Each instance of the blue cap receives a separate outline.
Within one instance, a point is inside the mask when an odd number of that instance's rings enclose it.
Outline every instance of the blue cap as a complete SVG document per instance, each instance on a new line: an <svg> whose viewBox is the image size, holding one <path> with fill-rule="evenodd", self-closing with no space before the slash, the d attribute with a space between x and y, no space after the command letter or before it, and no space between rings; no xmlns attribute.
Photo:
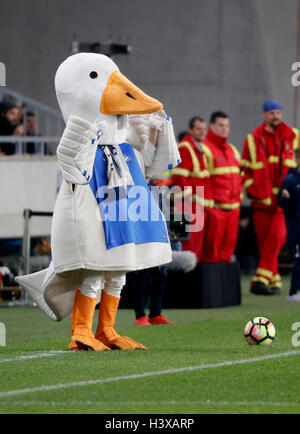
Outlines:
<svg viewBox="0 0 300 434"><path fill-rule="evenodd" d="M278 101L274 100L269 100L265 102L263 106L263 111L266 112L273 110L282 110L282 106L281 105Z"/></svg>

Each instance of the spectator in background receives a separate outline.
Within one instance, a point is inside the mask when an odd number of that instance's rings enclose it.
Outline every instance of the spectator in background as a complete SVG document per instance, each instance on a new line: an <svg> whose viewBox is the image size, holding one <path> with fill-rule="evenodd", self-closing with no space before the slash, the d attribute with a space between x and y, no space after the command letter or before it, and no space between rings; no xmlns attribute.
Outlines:
<svg viewBox="0 0 300 434"><path fill-rule="evenodd" d="M207 125L203 118L199 117L200 116L196 116L192 118L191 118L189 122L189 126L187 134L189 134L193 139L196 143L200 143L205 139L207 132Z"/></svg>
<svg viewBox="0 0 300 434"><path fill-rule="evenodd" d="M211 115L208 133L202 144L203 149L207 159L212 188L212 197L214 201L214 207L211 209L208 227L206 228L204 252L205 262L213 263L230 262L237 243L239 224L240 208L242 197L242 178L240 173L241 165L240 155L235 146L229 143L228 139L230 132L230 121L228 115L218 110Z"/></svg>
<svg viewBox="0 0 300 434"><path fill-rule="evenodd" d="M200 231L190 232L190 238L186 241L182 241L182 249L186 251L191 251L196 254L198 262L203 262L204 233L209 219L209 211L213 206L211 182L208 170L206 157L203 151L202 142L206 135L207 129L205 121L200 116L196 116L189 120L189 126L188 133L182 139L178 145L181 158L181 164L175 168L171 170L171 181L172 185L181 187L181 193L176 194L176 201L191 201L193 215L201 215L204 208L204 228ZM198 194L197 187L204 187L204 198ZM182 209L187 208L179 206Z"/></svg>
<svg viewBox="0 0 300 434"><path fill-rule="evenodd" d="M36 129L36 117L34 112L30 111L26 112L26 136L29 136L36 137L40 136ZM38 142L28 142L25 148L25 152L29 154L41 153L42 151L41 146L42 148L42 143ZM43 155L52 155L52 152L46 142L44 145Z"/></svg>
<svg viewBox="0 0 300 434"><path fill-rule="evenodd" d="M14 118L15 122L16 125L19 125L23 123L23 116L24 104L22 104L22 102L12 95L9 94L5 94L0 103L1 104L12 106L18 109L18 113L17 110Z"/></svg>
<svg viewBox="0 0 300 434"><path fill-rule="evenodd" d="M24 129L22 124L20 124L20 108L17 103L13 98L5 98L0 103L0 136L19 136L23 135ZM8 143L0 143L0 152L5 155L11 155L15 153L16 147L15 143Z"/></svg>
<svg viewBox="0 0 300 434"><path fill-rule="evenodd" d="M34 112L28 111L26 114L26 135L29 136L35 136L36 134L35 116ZM36 149L34 141L33 143L30 142L26 143L26 151L27 153L32 154L36 152L35 147Z"/></svg>
<svg viewBox="0 0 300 434"><path fill-rule="evenodd" d="M36 135L35 122L35 116L34 112L28 111L26 114L26 132L28 136L34 136Z"/></svg>
<svg viewBox="0 0 300 434"><path fill-rule="evenodd" d="M252 200L253 217L260 255L259 263L251 283L250 292L259 295L280 295L281 279L278 270L278 257L282 247L285 243L286 237L286 226L283 211L278 205L277 200L278 192L283 180L286 176L290 167L295 167L294 151L299 145L299 131L282 122L282 108L278 101L269 100L264 103L262 113L264 122L246 137L243 152L244 184L248 197Z"/></svg>
<svg viewBox="0 0 300 434"><path fill-rule="evenodd" d="M287 298L290 301L300 301L300 148L298 147L295 151L295 158L297 166L296 168L291 168L282 183L278 196L278 205L283 208L287 227L288 237L288 241L293 249L294 257L294 263L292 271L291 285L289 295Z"/></svg>

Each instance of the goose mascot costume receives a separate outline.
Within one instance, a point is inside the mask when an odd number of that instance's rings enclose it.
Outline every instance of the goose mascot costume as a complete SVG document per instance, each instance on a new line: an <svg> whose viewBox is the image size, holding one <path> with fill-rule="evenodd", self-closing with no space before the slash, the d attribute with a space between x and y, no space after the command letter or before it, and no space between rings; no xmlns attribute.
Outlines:
<svg viewBox="0 0 300 434"><path fill-rule="evenodd" d="M28 275L16 277L19 283L46 314L57 322L72 314L71 350L147 349L145 346L127 337L120 336L114 329L121 290L125 283L126 272L152 267L168 263L173 259L165 221L152 196L144 178L180 164L180 159L174 135L171 119L164 113L162 104L144 93L125 77L111 59L101 54L89 53L80 53L68 57L58 68L55 79L55 86L58 100L66 125L65 129L57 150L57 156L62 172L63 180L54 209L51 238L52 260L48 269ZM95 333L91 332L96 303L100 300L98 325ZM140 209L155 213L156 217L139 218Z"/></svg>

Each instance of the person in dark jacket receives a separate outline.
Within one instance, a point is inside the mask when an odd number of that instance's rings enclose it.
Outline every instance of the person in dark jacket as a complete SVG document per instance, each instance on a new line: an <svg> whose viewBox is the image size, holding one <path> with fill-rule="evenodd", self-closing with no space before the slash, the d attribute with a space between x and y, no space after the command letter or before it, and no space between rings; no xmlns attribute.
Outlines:
<svg viewBox="0 0 300 434"><path fill-rule="evenodd" d="M297 167L289 170L288 174L284 179L278 194L278 204L284 211L288 234L287 241L293 246L294 254L294 263L292 271L291 285L289 295L287 298L290 301L300 301L300 148L297 148L295 152L295 156Z"/></svg>
<svg viewBox="0 0 300 434"><path fill-rule="evenodd" d="M23 135L23 126L20 122L20 108L14 98L7 97L0 102L0 136L19 136ZM0 155L11 155L15 153L16 147L15 143L6 142L4 143L0 143Z"/></svg>

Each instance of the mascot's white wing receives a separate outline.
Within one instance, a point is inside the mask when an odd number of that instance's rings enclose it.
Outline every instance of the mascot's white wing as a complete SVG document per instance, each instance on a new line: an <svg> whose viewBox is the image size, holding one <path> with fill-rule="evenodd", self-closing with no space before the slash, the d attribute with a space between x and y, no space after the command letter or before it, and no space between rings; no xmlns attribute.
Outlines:
<svg viewBox="0 0 300 434"><path fill-rule="evenodd" d="M93 167L97 145L99 139L98 130L96 126L78 117L71 116L67 124L57 150L57 155L62 171L63 177L68 183L81 185L88 184L93 172ZM44 270L24 276L20 276L16 277L16 281L20 284L38 306L53 320L59 321L72 314L72 309L75 291L80 279L81 270L76 270L71 273L66 273L56 274L52 262L50 266Z"/></svg>
<svg viewBox="0 0 300 434"><path fill-rule="evenodd" d="M57 156L62 170L63 178L68 182L75 184L87 184L92 177L94 160L98 142L100 137L96 126L76 116L71 116L68 121L57 150Z"/></svg>
<svg viewBox="0 0 300 434"><path fill-rule="evenodd" d="M168 116L162 111L150 115L151 128L158 129L158 134L156 150L152 164L147 171L147 175L151 177L165 171L173 168L180 164L181 160L180 155L174 133L172 118ZM159 125L159 128L156 128L155 125Z"/></svg>
<svg viewBox="0 0 300 434"><path fill-rule="evenodd" d="M129 128L127 136L127 141L136 149L142 153L146 169L146 175L151 177L176 166L180 163L180 156L174 133L172 122L172 120L163 110L149 115L129 115ZM157 141L156 146L149 141L150 127L158 131Z"/></svg>

